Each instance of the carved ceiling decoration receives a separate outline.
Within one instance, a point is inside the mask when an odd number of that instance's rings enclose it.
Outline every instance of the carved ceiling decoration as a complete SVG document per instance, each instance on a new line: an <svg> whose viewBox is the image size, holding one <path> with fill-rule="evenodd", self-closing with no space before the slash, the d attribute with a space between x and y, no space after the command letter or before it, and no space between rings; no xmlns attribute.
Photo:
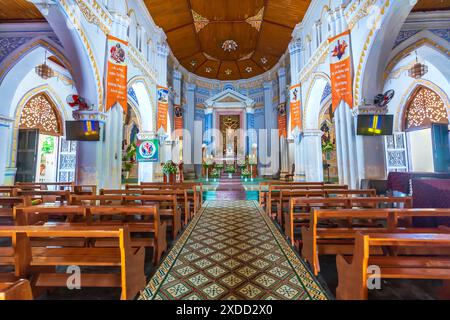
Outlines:
<svg viewBox="0 0 450 320"><path fill-rule="evenodd" d="M12 21L25 20L40 20L44 19L44 18L34 4L27 1L29 0L0 0L0 20L8 20Z"/></svg>
<svg viewBox="0 0 450 320"><path fill-rule="evenodd" d="M311 0L238 0L216 1L194 0L144 0L156 24L163 28L168 37L168 42L176 58L186 69L200 76L222 80L235 80L254 77L267 71L277 64L282 55L286 52L294 26L302 20L310 4ZM230 50L224 50L224 43L228 40L232 40L237 45L225 46Z"/></svg>

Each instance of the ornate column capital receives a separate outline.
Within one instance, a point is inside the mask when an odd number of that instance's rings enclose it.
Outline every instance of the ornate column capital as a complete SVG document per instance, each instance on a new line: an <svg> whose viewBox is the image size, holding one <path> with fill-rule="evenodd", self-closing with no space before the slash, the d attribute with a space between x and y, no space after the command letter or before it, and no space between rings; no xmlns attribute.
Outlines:
<svg viewBox="0 0 450 320"><path fill-rule="evenodd" d="M157 46L157 54L162 57L167 58L169 54L170 50L167 44L167 43L163 42L165 43L158 43Z"/></svg>
<svg viewBox="0 0 450 320"><path fill-rule="evenodd" d="M73 118L76 120L85 120L98 121L103 123L106 122L108 115L105 113L97 111L80 111L76 110L78 111L73 111Z"/></svg>

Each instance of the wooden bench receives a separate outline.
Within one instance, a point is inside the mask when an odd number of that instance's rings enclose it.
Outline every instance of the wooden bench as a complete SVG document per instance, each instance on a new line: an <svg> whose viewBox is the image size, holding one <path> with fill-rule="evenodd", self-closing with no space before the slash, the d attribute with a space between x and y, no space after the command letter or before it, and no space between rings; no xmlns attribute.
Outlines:
<svg viewBox="0 0 450 320"><path fill-rule="evenodd" d="M124 205L128 206L132 205L137 206L159 204L159 213L161 220L165 220L172 229L172 238L175 240L181 230L181 212L178 203L176 194L168 195L167 192L163 195L110 195L86 196L72 195L70 198L70 204L73 205L96 206L100 205L103 206L111 206Z"/></svg>
<svg viewBox="0 0 450 320"><path fill-rule="evenodd" d="M314 274L317 275L320 271L319 255L351 254L353 251L353 239L357 231L374 232L430 233L450 233L450 231L440 228L412 228L411 217L428 217L432 216L445 217L450 217L450 209L403 209L389 208L387 209L358 209L324 210L314 210L310 215L309 222L309 226L303 226L301 230L302 234L302 255L309 263ZM415 248L415 253L420 254L420 248ZM431 249L427 249L424 254L431 253ZM399 251L400 254L406 254L409 252ZM443 252L434 252L434 254L440 254ZM382 254L378 250L377 254Z"/></svg>
<svg viewBox="0 0 450 320"><path fill-rule="evenodd" d="M40 182L17 182L15 185L17 188L25 190L25 189L44 190L49 190L49 187L53 187L54 191L60 190L60 191L68 189L71 187L75 186L75 183L71 182L50 182L46 183Z"/></svg>
<svg viewBox="0 0 450 320"><path fill-rule="evenodd" d="M181 208L182 212L184 212L184 224L187 225L190 220L193 216L191 211L189 210L190 206L190 199L188 196L186 189L158 189L133 189L123 190L101 189L99 194L103 196L115 195L130 196L153 195L176 195L178 198L178 204ZM192 200L195 201L195 199Z"/></svg>
<svg viewBox="0 0 450 320"><path fill-rule="evenodd" d="M21 279L13 282L0 282L0 301L3 300L33 300L33 297L30 282L25 279Z"/></svg>
<svg viewBox="0 0 450 320"><path fill-rule="evenodd" d="M119 228L104 226L100 227L34 226L17 226L15 227L0 227L0 238L11 238L12 248L1 248L0 255L0 262L14 266L14 275L19 278L31 279L32 288L66 287L70 274L50 271L55 267L82 266L90 267L90 271L81 273L81 288L88 287L117 287L122 289L121 296L122 300L133 299L146 286L146 278L144 272L145 248L132 248L130 234L127 225ZM92 239L115 238L119 240L120 248L105 248L85 247L81 248L65 247L33 247L31 239L36 238L88 238ZM120 267L120 273L106 273L101 270L95 273L91 271L93 267Z"/></svg>
<svg viewBox="0 0 450 320"><path fill-rule="evenodd" d="M310 198L298 198L292 197L289 206L289 212L284 215L284 230L286 235L294 246L295 242L295 227L308 226L310 215L313 209L341 209L364 208L376 208L382 205L387 205L396 206L400 208L412 208L412 197L358 197ZM301 211L296 211L297 207ZM300 242L298 247L300 248Z"/></svg>
<svg viewBox="0 0 450 320"><path fill-rule="evenodd" d="M28 206L32 204L29 198L23 197L0 197L0 221L7 224L12 224L14 220L14 207L17 206L22 205L26 205Z"/></svg>
<svg viewBox="0 0 450 320"><path fill-rule="evenodd" d="M55 191L45 190L27 190L17 189L17 195L30 198L32 200L39 200L43 203L50 203L59 202L64 203L62 202L68 203L71 195L71 192L68 190L59 190Z"/></svg>
<svg viewBox="0 0 450 320"><path fill-rule="evenodd" d="M139 185L126 184L126 190L137 190L160 189L170 190L173 189L186 189L188 192L189 201L191 201L191 207L190 209L193 217L201 208L203 203L203 183L178 183L174 184L160 183L142 183Z"/></svg>
<svg viewBox="0 0 450 320"><path fill-rule="evenodd" d="M369 266L375 266L380 268L380 273L374 276L382 279L441 279L446 281L446 287L449 288L448 284L450 280L450 256L391 256L387 255L383 256L373 256L370 249L374 247L393 248L415 247L430 248L450 248L450 234L418 234L410 233L406 234L390 233L364 233L358 232L355 236L355 243L353 255L350 257L342 255L337 255L337 267L339 282L337 289L336 294L338 300L364 300L368 299L368 283L369 277L373 277L373 274L369 273Z"/></svg>
<svg viewBox="0 0 450 320"><path fill-rule="evenodd" d="M324 186L323 182L298 182L276 181L271 181L269 182L261 182L259 185L259 206L263 208L265 208L266 204L266 199L269 188L272 185L285 186L283 185L297 186L301 187L306 186Z"/></svg>

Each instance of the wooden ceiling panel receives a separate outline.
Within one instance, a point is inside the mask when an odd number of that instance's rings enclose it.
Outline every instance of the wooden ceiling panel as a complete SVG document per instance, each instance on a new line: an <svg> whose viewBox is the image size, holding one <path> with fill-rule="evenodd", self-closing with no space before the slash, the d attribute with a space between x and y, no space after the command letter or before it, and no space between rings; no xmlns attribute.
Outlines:
<svg viewBox="0 0 450 320"><path fill-rule="evenodd" d="M446 10L450 10L450 0L419 0L415 7L414 7L413 11L427 11Z"/></svg>
<svg viewBox="0 0 450 320"><path fill-rule="evenodd" d="M286 50L288 45L291 40L291 33L286 32L286 28L285 27L267 22L263 22L259 41L257 49L261 52L267 53L274 56L281 56Z"/></svg>
<svg viewBox="0 0 450 320"><path fill-rule="evenodd" d="M185 68L191 72L195 72L197 68L198 68L202 65L207 61L208 61L205 56L201 52L197 52L195 55L191 56L188 57L180 61L180 62Z"/></svg>
<svg viewBox="0 0 450 320"><path fill-rule="evenodd" d="M292 29L301 21L302 21L311 1L309 0L273 0L268 2L267 8L266 10L264 20L279 24L288 27Z"/></svg>
<svg viewBox="0 0 450 320"><path fill-rule="evenodd" d="M168 37L168 42L174 54L181 64L194 73L205 77L226 80L233 80L256 76L263 73L273 67L285 52L290 41L293 29L297 23L301 22L310 4L310 0L193 0L145 0L150 13L156 23L163 28ZM223 50L223 45L226 40L233 40L238 46L229 51ZM198 61L195 67L190 63L194 60ZM204 54L206 61L199 55Z"/></svg>
<svg viewBox="0 0 450 320"><path fill-rule="evenodd" d="M167 33L177 28L193 23L193 18L189 6L189 2L186 0L144 0L144 1L156 24L162 28Z"/></svg>
<svg viewBox="0 0 450 320"><path fill-rule="evenodd" d="M209 20L222 21L241 21L257 14L260 9L264 6L264 0L225 0L227 1L219 0L220 1L190 0L192 10L193 10Z"/></svg>
<svg viewBox="0 0 450 320"><path fill-rule="evenodd" d="M31 3L26 0L0 0L0 20L40 20L44 18L39 11L35 6L35 5Z"/></svg>
<svg viewBox="0 0 450 320"><path fill-rule="evenodd" d="M239 69L235 61L222 61L220 67L217 77L220 80L237 80L243 78L240 74Z"/></svg>
<svg viewBox="0 0 450 320"><path fill-rule="evenodd" d="M277 64L279 57L268 54L264 52L257 51L253 54L252 59L253 61L258 64L258 65L264 72L270 70L273 66Z"/></svg>
<svg viewBox="0 0 450 320"><path fill-rule="evenodd" d="M175 56L180 60L191 56L200 51L198 44L197 37L196 39L195 29L193 25L190 24L175 30L169 33L168 40L167 40L171 49Z"/></svg>
<svg viewBox="0 0 450 320"><path fill-rule="evenodd" d="M220 66L220 61L206 60L206 62L196 69L195 73L199 75L200 76L213 79L216 79L217 77Z"/></svg>
<svg viewBox="0 0 450 320"><path fill-rule="evenodd" d="M249 59L248 60L244 60L240 61L237 62L242 78L250 78L255 76L264 72L265 71L256 64L253 60Z"/></svg>

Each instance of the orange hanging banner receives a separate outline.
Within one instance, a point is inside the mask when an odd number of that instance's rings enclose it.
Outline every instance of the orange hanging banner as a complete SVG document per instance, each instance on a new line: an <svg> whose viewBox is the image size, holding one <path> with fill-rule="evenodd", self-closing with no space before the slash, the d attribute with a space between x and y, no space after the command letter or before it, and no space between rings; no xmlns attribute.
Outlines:
<svg viewBox="0 0 450 320"><path fill-rule="evenodd" d="M329 38L331 51L330 54L330 68L332 92L332 106L333 112L335 111L341 101L343 101L347 103L352 110L353 106L353 92L351 64L350 32L349 30L333 38Z"/></svg>
<svg viewBox="0 0 450 320"><path fill-rule="evenodd" d="M296 128L298 131L302 131L302 122L301 101L300 88L301 90L300 84L296 85L295 85L290 88L290 107L291 127L291 131L295 131Z"/></svg>
<svg viewBox="0 0 450 320"><path fill-rule="evenodd" d="M127 111L127 52L128 42L119 39L109 35L108 38L108 63L107 68L106 91L106 112L117 103L121 105L125 112Z"/></svg>
<svg viewBox="0 0 450 320"><path fill-rule="evenodd" d="M157 128L158 134L167 134L168 128L168 113L169 93L168 88L160 86L158 86L157 89L158 104L157 109Z"/></svg>
<svg viewBox="0 0 450 320"><path fill-rule="evenodd" d="M283 103L278 106L278 124L279 136L282 137L282 136L286 138L287 136L287 120L286 109L286 105L287 104Z"/></svg>

